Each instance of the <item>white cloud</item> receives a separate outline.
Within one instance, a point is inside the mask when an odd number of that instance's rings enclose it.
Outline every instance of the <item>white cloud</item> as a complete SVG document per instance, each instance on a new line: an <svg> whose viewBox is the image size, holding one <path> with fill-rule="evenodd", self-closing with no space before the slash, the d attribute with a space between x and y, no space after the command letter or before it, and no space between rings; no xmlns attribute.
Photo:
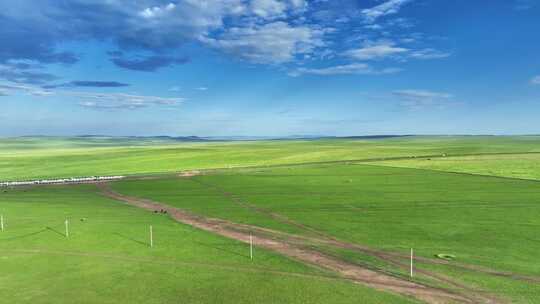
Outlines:
<svg viewBox="0 0 540 304"><path fill-rule="evenodd" d="M64 94L75 97L81 100L78 104L84 107L99 109L126 109L130 110L135 109L142 108L154 105L166 105L171 106L180 104L186 99L182 98L167 98L154 96L138 95L119 93L101 93L79 92L66 92Z"/></svg>
<svg viewBox="0 0 540 304"><path fill-rule="evenodd" d="M450 54L452 53L444 52L431 48L425 48L427 49L417 50L412 52L408 55L412 58L421 59L435 59L446 58L452 55Z"/></svg>
<svg viewBox="0 0 540 304"><path fill-rule="evenodd" d="M394 95L401 96L409 98L426 98L430 99L441 98L447 99L452 97L452 95L447 93L443 93L424 90L399 90L393 92Z"/></svg>
<svg viewBox="0 0 540 304"><path fill-rule="evenodd" d="M217 38L212 38L204 36L200 38L201 41L213 47L252 62L259 63L275 64L288 62L293 60L296 56L312 54L316 48L324 46L322 38L324 31L306 26L300 26L294 27L284 22L279 21L261 25L252 25L248 27L236 27L228 29L224 34Z"/></svg>
<svg viewBox="0 0 540 304"><path fill-rule="evenodd" d="M384 16L398 13L402 6L409 2L413 0L388 0L374 7L367 9L362 10L361 12L366 22L373 23L379 18Z"/></svg>
<svg viewBox="0 0 540 304"><path fill-rule="evenodd" d="M530 81L531 84L536 85L540 85L540 75L533 77Z"/></svg>
<svg viewBox="0 0 540 304"><path fill-rule="evenodd" d="M40 84L57 79L57 77L47 72L42 71L42 66L25 60L26 61L9 61L5 63L0 63L0 79L4 79L11 82L15 83L19 83ZM0 57L2 55L0 51Z"/></svg>
<svg viewBox="0 0 540 304"><path fill-rule="evenodd" d="M307 8L307 4L305 0L290 0L286 1L278 0L252 0L249 6L250 11L255 15L261 18L266 19L272 19L285 17L293 13L302 11Z"/></svg>
<svg viewBox="0 0 540 304"><path fill-rule="evenodd" d="M304 0L290 0L290 2L294 9L295 8L305 8L307 6L307 2Z"/></svg>
<svg viewBox="0 0 540 304"><path fill-rule="evenodd" d="M346 55L355 59L362 60L381 59L390 56L407 52L409 51L408 49L394 46L394 43L386 41L382 42L374 43L369 43L365 46L361 48L357 49L353 49L346 52Z"/></svg>
<svg viewBox="0 0 540 304"><path fill-rule="evenodd" d="M33 90L29 92L31 94L29 95L38 96L48 96L55 95L55 93L49 90Z"/></svg>
<svg viewBox="0 0 540 304"><path fill-rule="evenodd" d="M271 0L253 0L250 5L251 11L256 15L263 18L267 18L282 17L287 8L287 4L281 1Z"/></svg>
<svg viewBox="0 0 540 304"><path fill-rule="evenodd" d="M406 37L408 38L403 38L399 40L403 43L412 43L416 41L416 39L414 38Z"/></svg>
<svg viewBox="0 0 540 304"><path fill-rule="evenodd" d="M34 86L30 85L10 84L0 84L0 89L2 93L3 91L4 96L13 94L19 91L23 92L29 95L38 96L45 96L54 95L54 92Z"/></svg>
<svg viewBox="0 0 540 304"><path fill-rule="evenodd" d="M416 50L397 46L395 42L386 40L376 42L368 41L364 42L362 47L357 49L352 49L345 52L344 55L357 60L372 60L388 58L405 59L405 58L420 59L438 59L450 57L451 53L439 51L433 48L428 48Z"/></svg>
<svg viewBox="0 0 540 304"><path fill-rule="evenodd" d="M141 7L135 3L128 5L123 8L118 10L130 16L134 14L130 11L133 6L139 8L136 15L127 19L128 23L120 28L125 28L120 34L123 39L141 41L143 46L160 47L168 47L180 45L188 39L195 39L201 35L205 35L214 30L221 30L224 26L224 20L228 18L239 16L248 12L243 0L185 0L175 3L170 3L160 6Z"/></svg>
<svg viewBox="0 0 540 304"><path fill-rule="evenodd" d="M346 39L342 37L355 21L354 16L358 17L358 11L342 14L340 10L332 12L334 5L322 5L321 1L289 0L161 0L130 1L108 0L80 0L68 5L55 4L40 6L28 6L30 11L19 18L26 20L30 16L38 21L35 29L47 29L47 33L37 34L31 37L54 37L45 44L44 62L52 55L45 52L67 42L83 38L114 42L120 55L110 55L114 63L126 69L135 64L124 64L139 56L139 52L168 56L182 51L182 47L196 41L246 61L265 64L301 63L306 65L317 61L322 64L326 58L343 55L341 46L351 44L349 37L359 35L351 32ZM340 67L359 68L353 61L379 59L390 57L427 59L444 57L450 55L433 49L415 50L414 45L403 46L392 42L381 42L369 45L357 45L356 49L347 51L348 60ZM402 6L414 0L378 0L377 5L360 11L360 17L365 21L362 25L375 29L381 29L385 32L369 33L371 37L390 37L389 26L408 27L408 19L394 17L381 20L385 16L398 13ZM7 71L3 79L45 85L53 75L33 74L23 71ZM333 23L320 21L316 15L324 15L324 11L331 12L327 17ZM162 60L159 66L177 64L174 60ZM94 14L83 13L86 7L95 8ZM58 16L59 23L53 22L48 16ZM79 10L67 10L71 5ZM0 4L7 11L10 6ZM36 48L44 43L36 41ZM20 56L16 52L8 58ZM341 32L333 36L332 30ZM401 36L393 36L396 42Z"/></svg>
<svg viewBox="0 0 540 304"><path fill-rule="evenodd" d="M202 91L206 91L209 89L206 87L197 87L196 90Z"/></svg>
<svg viewBox="0 0 540 304"><path fill-rule="evenodd" d="M163 6L157 6L149 7L141 11L141 12L138 14L144 18L155 18L163 16L169 12L170 12L176 8L176 6L173 2Z"/></svg>
<svg viewBox="0 0 540 304"><path fill-rule="evenodd" d="M32 87L27 85L11 84L0 84L0 89L6 90L26 90L31 88Z"/></svg>
<svg viewBox="0 0 540 304"><path fill-rule="evenodd" d="M372 30L382 30L383 28L383 26L379 24L368 24L364 26L364 28Z"/></svg>
<svg viewBox="0 0 540 304"><path fill-rule="evenodd" d="M399 90L391 93L395 96L399 98L401 105L413 109L417 109L434 106L441 107L446 105L453 104L452 100L453 96L452 94L441 92L436 92L424 90Z"/></svg>
<svg viewBox="0 0 540 304"><path fill-rule="evenodd" d="M351 64L340 65L323 68L299 68L290 72L289 71L289 75L294 77L299 76L304 74L321 75L344 75L348 74L371 75L376 75L389 74L396 73L401 71L401 69L395 68L387 68L379 70L375 69L369 65L364 63L353 63Z"/></svg>
<svg viewBox="0 0 540 304"><path fill-rule="evenodd" d="M37 97L44 97L52 95L74 99L83 107L99 109L136 109L151 106L171 106L178 105L186 100L180 97L172 98L144 95L140 95L121 93L100 93L80 91L62 90L44 90L39 87L28 85L6 84L0 84L0 91L10 94L18 92L22 92Z"/></svg>

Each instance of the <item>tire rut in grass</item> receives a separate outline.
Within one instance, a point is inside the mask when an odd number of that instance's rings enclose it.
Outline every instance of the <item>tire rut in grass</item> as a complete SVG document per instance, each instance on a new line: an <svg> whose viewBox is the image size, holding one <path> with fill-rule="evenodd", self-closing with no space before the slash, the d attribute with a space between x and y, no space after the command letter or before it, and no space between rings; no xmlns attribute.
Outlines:
<svg viewBox="0 0 540 304"><path fill-rule="evenodd" d="M302 262L320 267L337 273L344 278L378 290L391 292L415 298L425 302L437 304L444 303L505 303L504 301L483 294L466 292L434 287L400 278L351 263L335 257L330 256L312 248L307 248L294 243L284 241L279 238L284 233L277 233L271 237L272 230L264 228L264 233L252 233L259 231L256 227L232 223L224 220L208 218L192 214L188 212L149 200L123 195L112 190L107 183L98 185L105 196L142 208L153 211L165 210L176 220L194 227L247 243L252 235L254 245L273 251ZM246 228L253 229L246 232Z"/></svg>
<svg viewBox="0 0 540 304"><path fill-rule="evenodd" d="M217 185L210 183L199 180L201 179L191 178L192 181L209 188L220 193L238 205L261 214L266 215L282 223L296 227L318 237L317 241L340 248L356 251L375 257L408 272L409 264L403 263L403 259L409 259L409 255L404 255L397 253L392 253L375 249L369 247L342 241L324 232L297 222L285 216L260 207L253 204ZM454 266L459 269L484 273L485 274L509 278L531 282L540 282L540 278L533 278L511 273L501 272L494 270L473 265L449 263L441 260L417 257L422 262L428 264ZM478 289L469 287L451 278L431 271L416 269L416 272L420 273L434 280L439 283L446 284L473 293L479 292Z"/></svg>

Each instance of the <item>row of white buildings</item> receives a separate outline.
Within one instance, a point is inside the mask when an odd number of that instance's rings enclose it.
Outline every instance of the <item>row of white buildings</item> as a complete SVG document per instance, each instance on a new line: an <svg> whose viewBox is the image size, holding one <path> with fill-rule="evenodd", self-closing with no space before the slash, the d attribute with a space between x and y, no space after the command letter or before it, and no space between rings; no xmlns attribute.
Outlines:
<svg viewBox="0 0 540 304"><path fill-rule="evenodd" d="M81 183L85 183L103 181L117 180L125 178L125 176L93 176L91 177L64 178L62 179L48 179L28 181L18 181L4 182L0 182L0 187L24 186L33 185L39 185L58 184Z"/></svg>

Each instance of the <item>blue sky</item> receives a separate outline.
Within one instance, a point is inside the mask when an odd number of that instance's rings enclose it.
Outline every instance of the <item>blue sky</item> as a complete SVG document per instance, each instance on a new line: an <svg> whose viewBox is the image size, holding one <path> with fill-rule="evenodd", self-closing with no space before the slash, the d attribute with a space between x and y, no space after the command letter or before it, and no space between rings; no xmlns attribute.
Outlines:
<svg viewBox="0 0 540 304"><path fill-rule="evenodd" d="M282 136L304 134L327 135L414 134L539 134L540 101L540 0L447 1L405 0L147 0L131 1L105 0L39 1L0 1L0 136L101 134L116 135Z"/></svg>

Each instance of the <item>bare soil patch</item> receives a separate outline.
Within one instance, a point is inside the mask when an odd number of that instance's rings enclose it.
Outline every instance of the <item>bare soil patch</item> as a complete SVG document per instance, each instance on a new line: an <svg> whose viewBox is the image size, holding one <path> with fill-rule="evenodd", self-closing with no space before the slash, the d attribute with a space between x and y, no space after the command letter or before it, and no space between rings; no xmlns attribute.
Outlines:
<svg viewBox="0 0 540 304"><path fill-rule="evenodd" d="M184 171L179 173L178 176L181 177L191 177L196 176L201 174L201 171L195 170L193 171Z"/></svg>

